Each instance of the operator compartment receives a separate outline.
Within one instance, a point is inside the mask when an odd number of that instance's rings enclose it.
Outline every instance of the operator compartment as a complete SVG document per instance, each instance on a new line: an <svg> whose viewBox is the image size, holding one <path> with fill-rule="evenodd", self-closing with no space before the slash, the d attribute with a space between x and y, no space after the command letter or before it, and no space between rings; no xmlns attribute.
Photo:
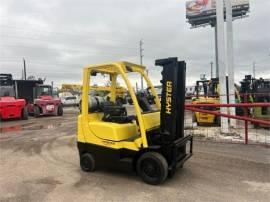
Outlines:
<svg viewBox="0 0 270 202"><path fill-rule="evenodd" d="M140 128L137 115L141 112L142 123L146 132L151 131L154 129L158 129L160 125L160 112L158 108L152 109L152 105L156 103L158 97L150 92L154 89L147 88L140 90L136 89L134 93L138 103L137 108L134 103L128 105L127 102L128 98L127 97L128 92L130 93L132 86L126 82L129 77L136 78L136 77L140 78L141 74L138 72L143 71L142 67L138 67L135 65L126 63L125 68L124 66L125 73L121 74L117 68L113 66L92 67L89 73L89 88L87 89L88 95L88 121L90 133L101 139L118 142L121 141L134 141L135 139L140 137ZM133 97L132 102L135 101ZM128 75L130 76L123 78ZM97 85L98 83L102 85Z"/></svg>

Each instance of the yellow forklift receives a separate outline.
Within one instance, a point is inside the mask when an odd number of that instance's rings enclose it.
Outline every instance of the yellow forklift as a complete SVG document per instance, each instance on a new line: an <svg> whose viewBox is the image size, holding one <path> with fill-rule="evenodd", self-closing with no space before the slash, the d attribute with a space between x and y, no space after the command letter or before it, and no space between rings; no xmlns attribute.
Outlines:
<svg viewBox="0 0 270 202"><path fill-rule="evenodd" d="M81 170L88 172L92 172L96 169L104 167L106 168L110 167L114 168L123 166L133 170L141 177L143 181L149 184L156 185L164 182L168 175L172 177L175 172L177 167L182 167L185 161L192 156L192 136L184 134L184 113L185 91L185 71L186 65L184 61L179 62L176 58L156 60L156 65L163 67L162 76L162 88L161 103L158 97L153 86L146 73L144 66L139 65L127 62L119 62L96 65L89 65L84 67L83 74L82 111L78 118L77 144L79 152ZM89 96L89 87L93 78L99 74L109 75L110 80L111 96L110 100L100 100L96 102L94 97ZM134 104L135 114L131 115L127 111L126 107L116 102L116 85L119 78L123 79ZM152 94L155 98L155 105L150 105L146 97L141 94L136 94L131 84L129 76L130 73L135 73L144 78Z"/></svg>
<svg viewBox="0 0 270 202"><path fill-rule="evenodd" d="M195 91L196 89L196 97L192 99L192 104L220 104L219 93L219 81L217 78L213 78L210 80L200 80L196 82ZM199 112L194 112L193 115L193 119L192 121L197 123L198 126L203 125L220 125L220 117L216 116L216 115ZM201 109L219 112L219 108L215 107L201 107ZM204 93L202 95L201 91L202 92Z"/></svg>

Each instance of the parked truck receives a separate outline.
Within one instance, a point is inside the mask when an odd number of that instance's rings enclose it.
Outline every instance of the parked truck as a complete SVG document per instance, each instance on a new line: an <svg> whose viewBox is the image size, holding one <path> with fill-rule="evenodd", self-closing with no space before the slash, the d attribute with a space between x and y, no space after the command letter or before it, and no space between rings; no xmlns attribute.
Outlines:
<svg viewBox="0 0 270 202"><path fill-rule="evenodd" d="M0 118L1 120L14 119L24 119L24 120L28 119L28 113L25 99L17 99L16 96L14 84L13 79L11 74L0 74Z"/></svg>
<svg viewBox="0 0 270 202"><path fill-rule="evenodd" d="M29 114L34 115L34 117L38 117L44 115L55 115L62 116L63 114L63 109L61 101L59 98L54 98L52 95L52 86L48 85L44 85L42 80L16 80L15 83L18 94L18 97L23 98L26 100Z"/></svg>

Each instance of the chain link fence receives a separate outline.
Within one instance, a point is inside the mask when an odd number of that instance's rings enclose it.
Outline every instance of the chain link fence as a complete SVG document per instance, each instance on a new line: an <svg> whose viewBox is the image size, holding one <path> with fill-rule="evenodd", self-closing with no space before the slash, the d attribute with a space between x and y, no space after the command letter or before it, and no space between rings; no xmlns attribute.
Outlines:
<svg viewBox="0 0 270 202"><path fill-rule="evenodd" d="M236 120L236 127L229 127L229 133L222 133L221 128L218 124L214 123L208 124L198 124L194 118L196 113L189 110L185 110L185 118L184 122L185 126L185 133L193 135L195 140L208 141L222 142L229 143L235 143L244 144L245 142L246 129L247 129L247 139L249 144L257 144L270 146L270 125L266 125L254 124L249 122L246 128L245 125L245 121L241 120ZM252 118L256 118L250 113L246 116ZM187 101L188 105L191 102ZM268 109L269 111L269 106Z"/></svg>

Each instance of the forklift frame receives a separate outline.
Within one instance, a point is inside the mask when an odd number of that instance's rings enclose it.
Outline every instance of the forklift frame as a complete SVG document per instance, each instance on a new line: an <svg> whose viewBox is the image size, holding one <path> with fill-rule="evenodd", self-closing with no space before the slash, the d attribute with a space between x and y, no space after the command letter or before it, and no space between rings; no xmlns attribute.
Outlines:
<svg viewBox="0 0 270 202"><path fill-rule="evenodd" d="M186 64L184 61L178 62L177 58L169 58L167 59L156 60L156 65L163 67L162 76L162 93L161 102L150 80L146 74L144 66L139 65L127 62L119 62L96 65L88 65L83 68L83 79L82 102L81 113L78 117L78 123L77 144L79 152L81 168L85 171L93 171L95 166L95 160L99 163L103 160L106 166L115 159L120 163L129 163L139 174L146 183L153 184L158 184L162 182L169 176L173 176L177 167L183 166L184 162L192 156L193 140L192 135L184 136L184 111L185 89L185 74ZM115 104L116 96L117 76L121 76L133 101L136 117L131 121L118 123L120 122L107 121L104 119L106 103L103 107L103 111L95 110L89 110L89 92L91 84L91 76L95 76L98 73L110 75L111 87L111 101ZM127 75L130 72L139 73L145 80L149 89L154 97L157 110L144 110L140 98L136 95L134 90ZM146 160L152 158L158 161L163 170L162 178L150 180L143 176L141 164L151 170ZM190 141L189 151L185 148ZM118 110L122 107L114 106Z"/></svg>

